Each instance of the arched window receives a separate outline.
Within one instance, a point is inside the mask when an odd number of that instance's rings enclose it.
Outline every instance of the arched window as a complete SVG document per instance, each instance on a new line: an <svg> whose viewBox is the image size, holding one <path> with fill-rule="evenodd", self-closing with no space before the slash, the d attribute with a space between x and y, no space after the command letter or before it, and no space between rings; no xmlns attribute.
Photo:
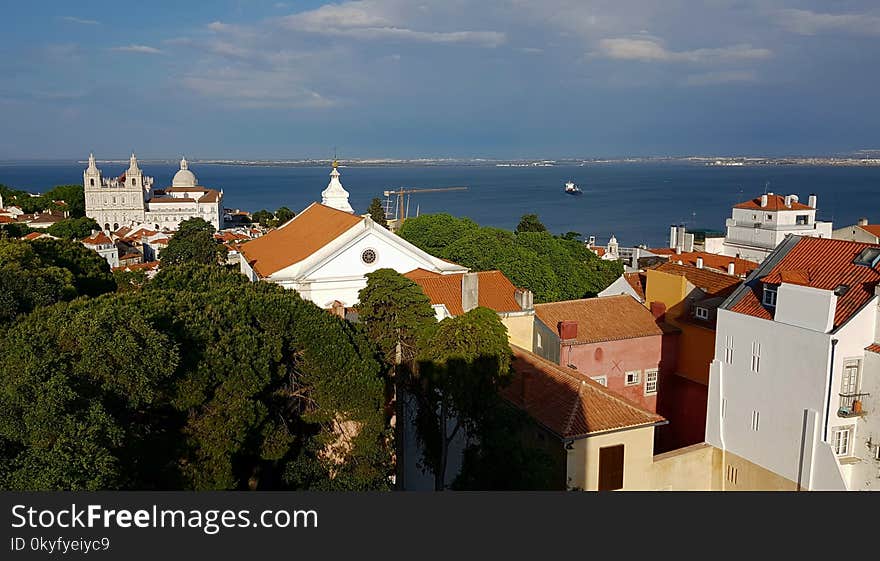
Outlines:
<svg viewBox="0 0 880 561"><path fill-rule="evenodd" d="M113 227L114 231L115 231L119 229L119 227L118 223L114 223Z"/></svg>
<svg viewBox="0 0 880 561"><path fill-rule="evenodd" d="M157 231L161 228L159 228L159 224L154 224L156 232Z"/></svg>
<svg viewBox="0 0 880 561"><path fill-rule="evenodd" d="M105 231L109 231L110 229L109 223L105 223L104 225L104 229Z"/></svg>
<svg viewBox="0 0 880 561"><path fill-rule="evenodd" d="M131 183L133 186L136 185L136 179L134 178L132 178Z"/></svg>
<svg viewBox="0 0 880 561"><path fill-rule="evenodd" d="M90 181L90 186L94 186L95 184L94 178L91 178Z"/></svg>

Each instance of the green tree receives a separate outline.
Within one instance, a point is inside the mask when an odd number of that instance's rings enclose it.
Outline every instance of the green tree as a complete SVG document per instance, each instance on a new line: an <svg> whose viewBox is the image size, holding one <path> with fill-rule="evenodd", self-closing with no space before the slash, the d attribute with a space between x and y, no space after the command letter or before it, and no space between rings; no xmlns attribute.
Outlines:
<svg viewBox="0 0 880 561"><path fill-rule="evenodd" d="M0 224L0 238L4 237L19 238L24 236L35 230L22 223L8 223L6 224Z"/></svg>
<svg viewBox="0 0 880 561"><path fill-rule="evenodd" d="M100 231L101 229L97 222L90 218L84 217L79 218L69 218L56 223L51 226L46 230L48 234L64 239L73 240L80 240L89 236L94 231Z"/></svg>
<svg viewBox="0 0 880 561"><path fill-rule="evenodd" d="M44 264L62 268L72 273L74 278L74 285L78 295L85 295L93 297L110 292L114 292L117 287L112 275L108 262L96 252L86 248L79 242L43 238L30 242L35 252Z"/></svg>
<svg viewBox="0 0 880 561"><path fill-rule="evenodd" d="M224 259L227 252L226 247L215 240L213 236L214 226L200 218L193 218L181 222L177 231L161 254L161 267L180 265L186 263L192 263L209 265L218 263Z"/></svg>
<svg viewBox="0 0 880 561"><path fill-rule="evenodd" d="M50 190L42 196L44 208L49 209L69 212L69 217L74 218L80 218L85 216L85 206L84 187L81 185L59 185ZM55 201L62 201L66 204L60 205L55 203Z"/></svg>
<svg viewBox="0 0 880 561"><path fill-rule="evenodd" d="M0 341L0 488L20 490L142 489L269 489L362 490L387 488L388 461L382 405L383 385L375 348L357 328L278 287L233 281L235 273L213 265L214 271L189 276L211 280L193 290L159 286L56 305L15 322Z"/></svg>
<svg viewBox="0 0 880 561"><path fill-rule="evenodd" d="M511 356L506 327L495 312L487 308L478 307L460 316L443 320L425 343L419 356L417 374L413 382L419 402L416 420L417 432L423 448L423 464L429 467L435 477L435 490L444 490L449 446L461 430L468 435L479 434L492 408L487 406L498 398L497 387L509 381Z"/></svg>
<svg viewBox="0 0 880 561"><path fill-rule="evenodd" d="M275 218L275 225L282 225L290 220L295 217L295 213L286 206L283 206L276 210L274 220Z"/></svg>
<svg viewBox="0 0 880 561"><path fill-rule="evenodd" d="M577 241L577 240L582 237L582 233L573 231L569 231L559 237L562 239L567 240Z"/></svg>
<svg viewBox="0 0 880 561"><path fill-rule="evenodd" d="M429 215L423 215L405 220L398 233L403 238L431 254L441 256L445 248L466 234L474 232L480 229L479 225L467 218L457 218L445 213Z"/></svg>
<svg viewBox="0 0 880 561"><path fill-rule="evenodd" d="M540 222L537 214L527 214L522 216L520 221L515 230L517 234L524 232L546 232L547 230L543 223Z"/></svg>
<svg viewBox="0 0 880 561"><path fill-rule="evenodd" d="M378 198L373 198L369 206L367 211L370 215L373 221L382 226L388 228L387 218L381 200Z"/></svg>
<svg viewBox="0 0 880 561"><path fill-rule="evenodd" d="M269 227L274 218L273 214L267 210L263 209L252 213L251 218L252 222L256 222L265 227Z"/></svg>

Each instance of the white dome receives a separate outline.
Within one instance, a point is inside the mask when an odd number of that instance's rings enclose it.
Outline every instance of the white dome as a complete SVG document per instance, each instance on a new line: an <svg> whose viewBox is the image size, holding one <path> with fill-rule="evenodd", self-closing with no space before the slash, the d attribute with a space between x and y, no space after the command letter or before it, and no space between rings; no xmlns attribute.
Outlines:
<svg viewBox="0 0 880 561"><path fill-rule="evenodd" d="M192 172L188 170L188 164L185 158L183 158L180 163L180 169L174 176L172 182L172 187L193 187L197 186L197 181L196 177Z"/></svg>

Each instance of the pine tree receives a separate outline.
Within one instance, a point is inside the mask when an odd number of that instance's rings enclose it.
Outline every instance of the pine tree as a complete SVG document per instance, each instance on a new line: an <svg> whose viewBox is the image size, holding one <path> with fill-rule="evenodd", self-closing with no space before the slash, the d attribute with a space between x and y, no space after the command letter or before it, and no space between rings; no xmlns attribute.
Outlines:
<svg viewBox="0 0 880 561"><path fill-rule="evenodd" d="M382 226L388 229L388 225L384 209L379 198L373 198L368 210L368 211L373 221Z"/></svg>

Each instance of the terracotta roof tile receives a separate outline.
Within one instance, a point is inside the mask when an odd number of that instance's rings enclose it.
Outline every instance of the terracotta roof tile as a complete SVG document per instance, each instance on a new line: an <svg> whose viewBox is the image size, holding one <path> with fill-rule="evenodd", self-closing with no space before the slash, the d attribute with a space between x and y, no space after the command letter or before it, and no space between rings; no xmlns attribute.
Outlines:
<svg viewBox="0 0 880 561"><path fill-rule="evenodd" d="M642 272L634 272L630 273L624 273L624 278L627 282L641 299L643 302L645 299L645 292L646 274Z"/></svg>
<svg viewBox="0 0 880 561"><path fill-rule="evenodd" d="M267 277L308 257L363 220L361 217L334 209L314 202L305 210L283 225L258 238L243 244L240 251L261 277Z"/></svg>
<svg viewBox="0 0 880 561"><path fill-rule="evenodd" d="M742 283L742 279L727 274L705 269L699 269L694 266L684 265L680 265L676 263L669 262L662 263L653 269L664 273L683 276L692 284L705 292L710 296L714 296L732 293L734 289Z"/></svg>
<svg viewBox="0 0 880 561"><path fill-rule="evenodd" d="M880 344L875 343L871 345L870 345L864 349L867 351L880 354Z"/></svg>
<svg viewBox="0 0 880 561"><path fill-rule="evenodd" d="M725 273L727 272L729 263L734 263L734 274L738 276L745 276L760 266L757 262L739 258L720 255L700 251L688 252L684 252L680 254L676 254L675 250L670 248L657 248L648 250L655 254L660 255L669 256L669 261L674 263L680 260L687 265L696 266L698 256L703 259L704 267L710 268Z"/></svg>
<svg viewBox="0 0 880 561"><path fill-rule="evenodd" d="M166 203L175 203L192 202L196 202L195 198L190 198L184 197L180 198L170 197L152 197L146 202L150 204L159 203L165 204Z"/></svg>
<svg viewBox="0 0 880 561"><path fill-rule="evenodd" d="M419 272L425 270L417 269L405 275L419 285L434 305L444 304L451 315L458 316L463 314L461 285L463 274L456 274L428 276ZM522 311L521 307L517 302L514 295L517 289L507 277L499 271L484 271L475 273L478 277L478 305L488 308L500 313L507 312Z"/></svg>
<svg viewBox="0 0 880 561"><path fill-rule="evenodd" d="M779 285L787 279L795 280L797 284L825 290L833 290L842 284L849 287L846 293L838 297L833 327L837 328L845 323L867 302L873 297L880 278L879 268L853 264L853 260L866 248L880 246L857 242L823 238L801 237L760 282L754 282L743 296L730 307L732 311L766 319L773 319L773 313L760 302L764 284Z"/></svg>
<svg viewBox="0 0 880 561"><path fill-rule="evenodd" d="M766 206L761 207L761 198L760 196L745 202L735 205L734 208L764 211L795 210L812 210L814 208L799 202L792 202L791 207L785 207L785 196L773 194L767 194L768 202Z"/></svg>
<svg viewBox="0 0 880 561"><path fill-rule="evenodd" d="M102 231L100 231L82 240L82 243L92 245L104 245L113 243L111 239Z"/></svg>
<svg viewBox="0 0 880 561"><path fill-rule="evenodd" d="M664 418L640 407L576 371L562 367L516 346L512 346L514 357L512 364L514 376L510 384L501 390L501 395L510 403L526 412L537 422L563 439L575 439L602 432L651 425L664 422Z"/></svg>
<svg viewBox="0 0 880 561"><path fill-rule="evenodd" d="M578 321L578 331L575 341L579 343L590 343L663 335L663 331L647 308L628 295L616 295L595 298L540 304L535 305L536 316L549 328L556 331L559 323L563 321Z"/></svg>
<svg viewBox="0 0 880 561"><path fill-rule="evenodd" d="M880 224L870 224L868 225L859 226L859 227L869 233L879 238L880 238Z"/></svg>
<svg viewBox="0 0 880 561"><path fill-rule="evenodd" d="M6 216L0 216L0 224L7 223L13 223L17 221L14 218Z"/></svg>
<svg viewBox="0 0 880 561"><path fill-rule="evenodd" d="M38 232L32 232L22 237L22 239L30 241L37 239L47 234L45 234Z"/></svg>

